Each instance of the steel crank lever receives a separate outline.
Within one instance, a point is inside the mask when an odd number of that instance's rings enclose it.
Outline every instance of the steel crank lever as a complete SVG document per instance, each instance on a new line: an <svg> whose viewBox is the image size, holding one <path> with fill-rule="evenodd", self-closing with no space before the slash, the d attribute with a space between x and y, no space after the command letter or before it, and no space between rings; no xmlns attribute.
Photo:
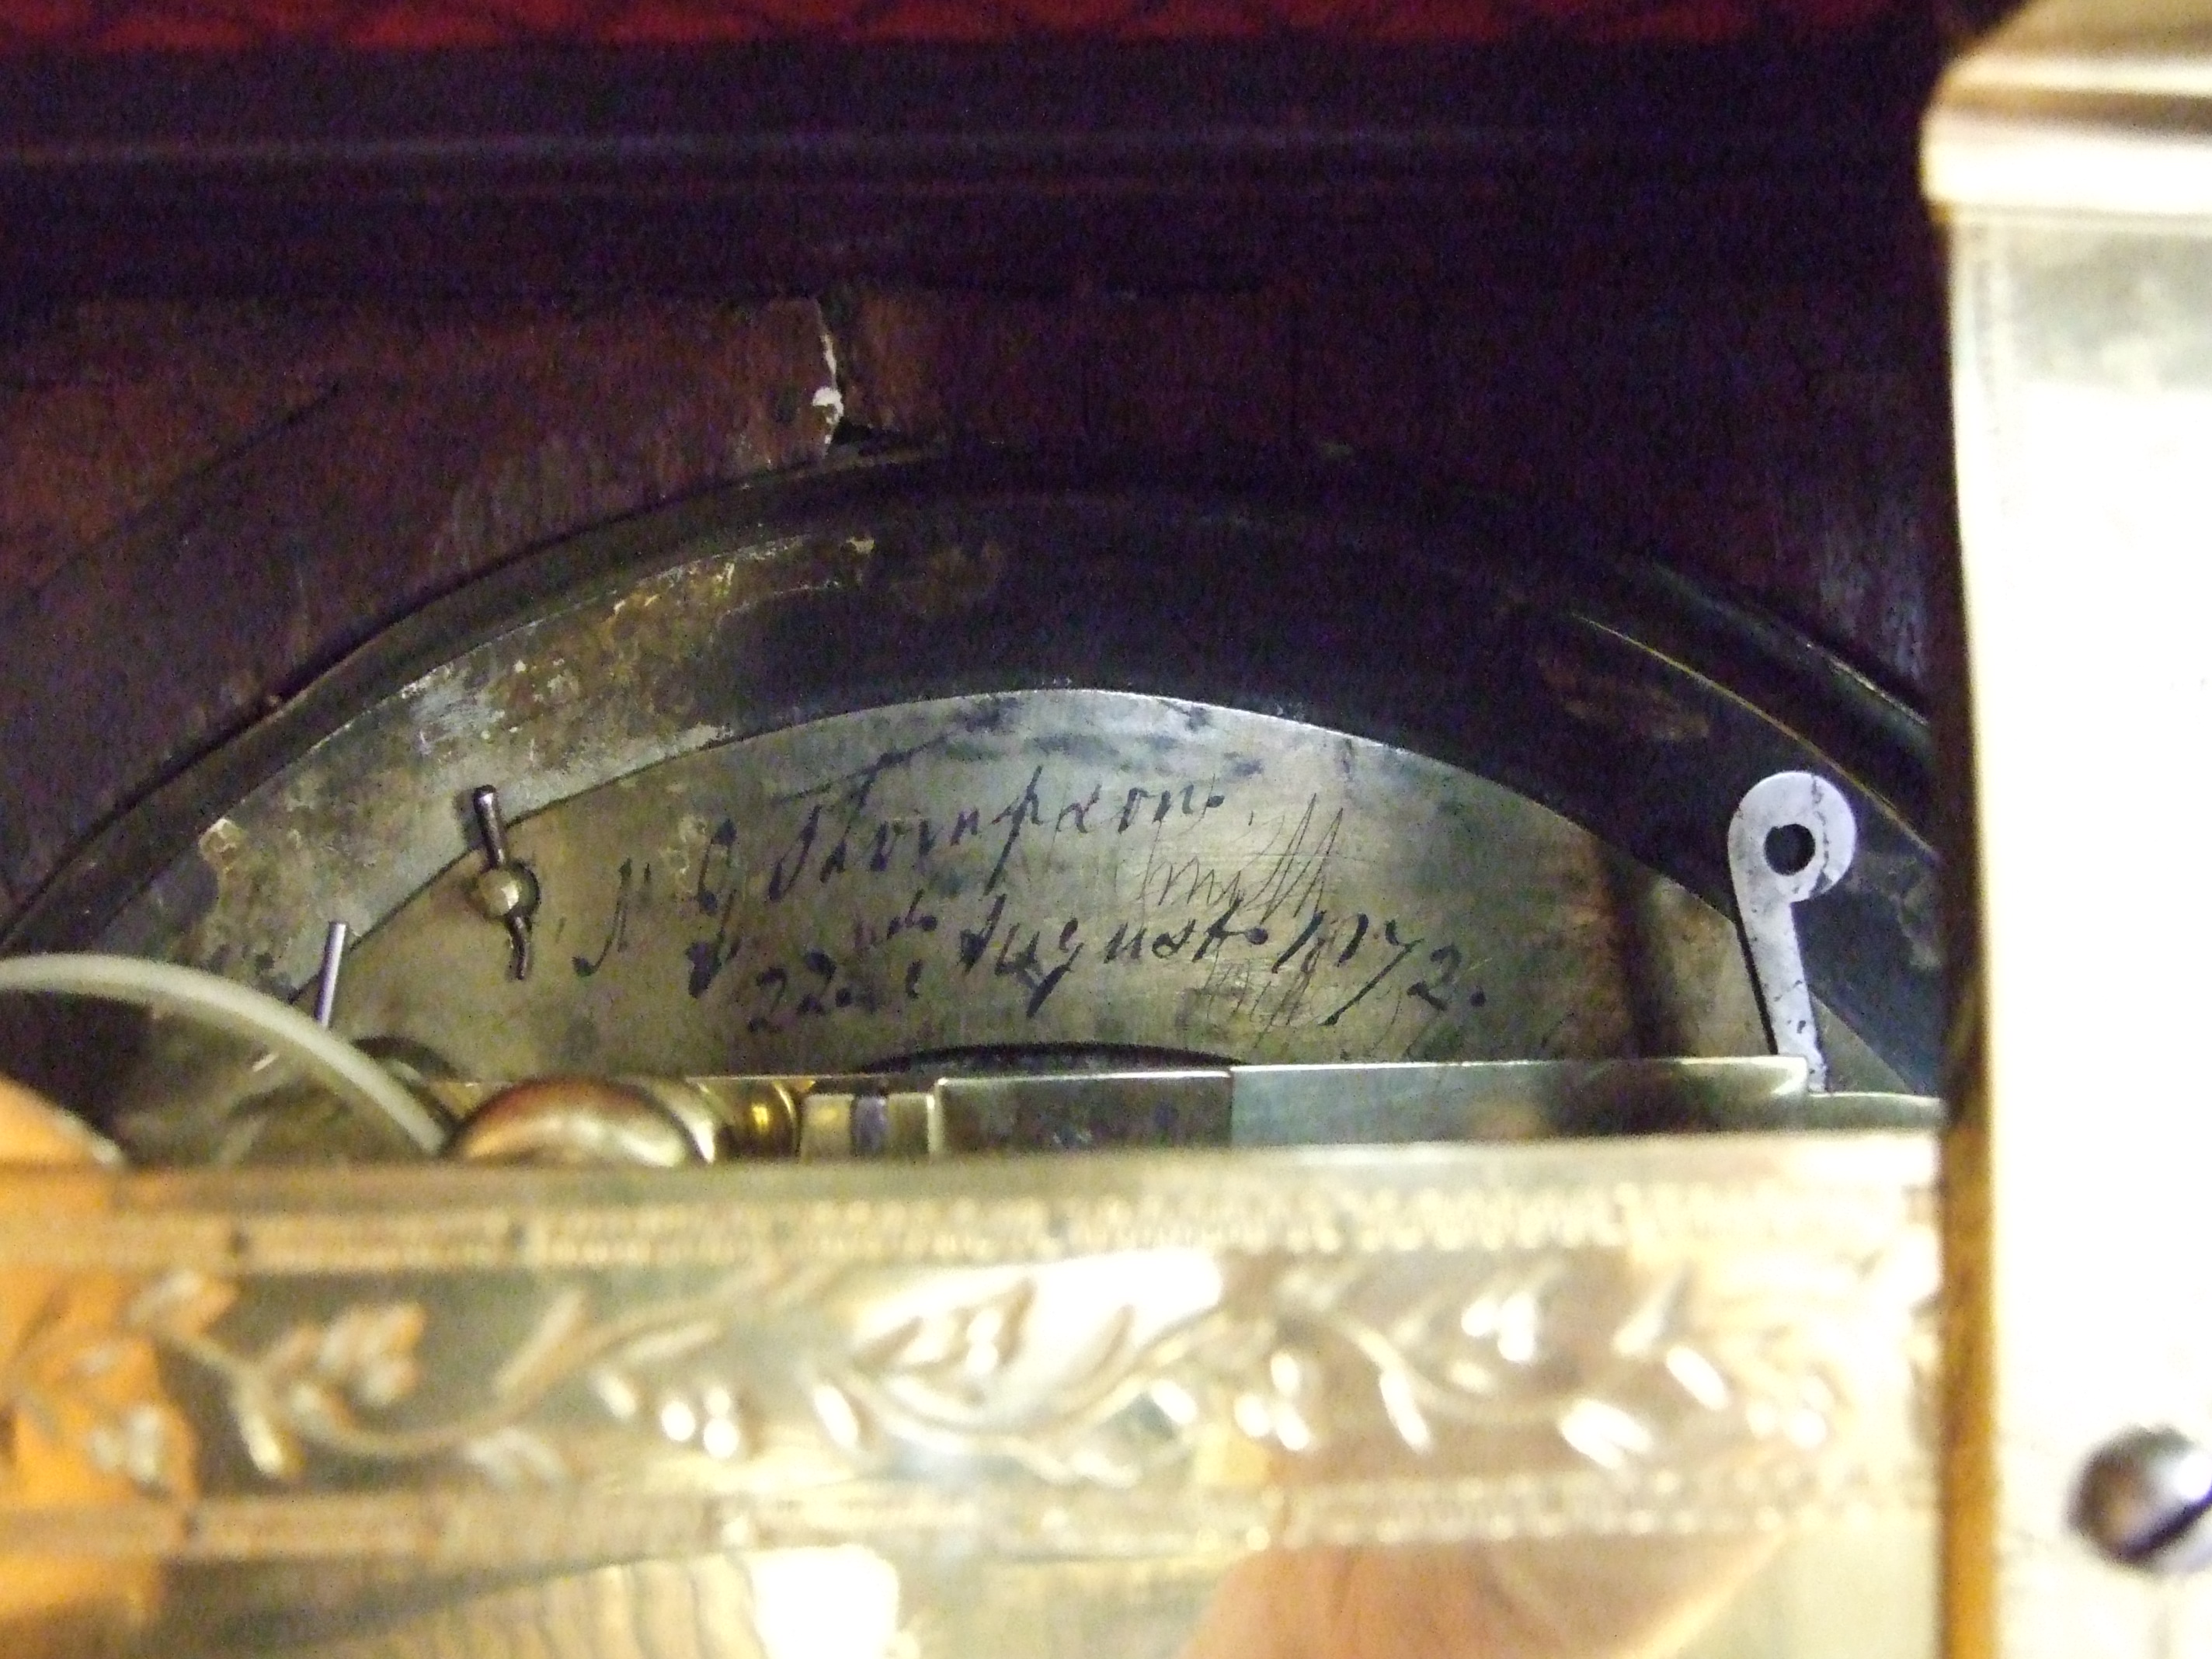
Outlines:
<svg viewBox="0 0 2212 1659"><path fill-rule="evenodd" d="M1770 775L1745 793L1731 820L1727 840L1729 867L1743 939L1764 1020L1775 1053L1805 1060L1812 1089L1825 1091L1829 1082L1794 917L1794 907L1833 889L1850 866L1856 850L1856 824L1850 805L1836 785L1809 773L1792 771Z"/></svg>

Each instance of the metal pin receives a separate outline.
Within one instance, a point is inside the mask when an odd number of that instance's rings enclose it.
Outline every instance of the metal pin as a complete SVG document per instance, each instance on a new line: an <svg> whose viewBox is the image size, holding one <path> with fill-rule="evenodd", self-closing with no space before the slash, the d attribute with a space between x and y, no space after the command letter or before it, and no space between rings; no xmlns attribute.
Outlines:
<svg viewBox="0 0 2212 1659"><path fill-rule="evenodd" d="M511 945L511 975L518 981L528 978L532 963L531 921L540 896L537 878L527 866L510 858L496 788L487 785L472 792L471 802L483 842L486 865L471 886L472 897L483 915L505 926Z"/></svg>
<svg viewBox="0 0 2212 1659"><path fill-rule="evenodd" d="M343 957L349 939L349 928L344 921L333 920L328 926L313 1017L318 1024L328 1030L332 1024Z"/></svg>
<svg viewBox="0 0 2212 1659"><path fill-rule="evenodd" d="M1811 1088L1826 1091L1827 1076L1793 915L1793 906L1832 890L1848 871L1856 851L1856 820L1847 799L1835 785L1808 772L1784 772L1768 776L1746 792L1731 821L1727 841L1729 870L1751 972L1775 1053L1805 1060Z"/></svg>
<svg viewBox="0 0 2212 1659"><path fill-rule="evenodd" d="M502 817L497 791L495 787L484 786L473 792L471 801L483 838L489 869L504 867L509 862Z"/></svg>
<svg viewBox="0 0 2212 1659"><path fill-rule="evenodd" d="M507 917L505 923L510 943L511 953L510 976L518 981L528 979L532 963L531 931L526 917L516 915Z"/></svg>

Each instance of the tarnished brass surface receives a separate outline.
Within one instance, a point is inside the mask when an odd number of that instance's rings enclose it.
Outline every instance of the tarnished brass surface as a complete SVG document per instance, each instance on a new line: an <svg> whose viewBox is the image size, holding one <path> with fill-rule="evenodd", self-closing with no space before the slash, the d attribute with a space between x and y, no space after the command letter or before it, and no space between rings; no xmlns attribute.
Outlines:
<svg viewBox="0 0 2212 1659"><path fill-rule="evenodd" d="M539 884L535 971L515 981L504 936L471 902L482 859L457 831L445 871L366 936L349 956L337 1026L462 1076L866 1070L933 1054L1106 1048L1245 1060L1450 1059L1758 1054L1766 1047L1733 926L1717 909L1502 785L1401 750L1277 718L1117 693L1042 691L896 706L811 722L652 765L510 825L506 840ZM117 1130L141 1157L198 1162L229 1132L187 1111L173 1073ZM191 948L211 959L261 950L254 929L292 914L249 882L208 913ZM1897 1078L1839 1019L1824 1018L1839 1087L1895 1088ZM307 1137L264 1136L262 1156L368 1154L379 1147L325 1123ZM356 903L386 878L330 876Z"/></svg>
<svg viewBox="0 0 2212 1659"><path fill-rule="evenodd" d="M447 868L349 952L337 1028L423 1069L466 1077L857 1071L932 1055L1099 1049L1247 1060L1455 1059L1762 1053L1765 1045L1734 927L1717 910L1503 786L1405 751L1280 719L1118 693L1060 691L907 704L807 723L646 767L511 825L505 839L540 887L535 971L514 980L506 936L472 902L482 857L458 830ZM115 1132L141 1161L198 1162L248 1146L254 1159L398 1155L364 1126L292 1111L246 1127L225 1115L245 1080L218 1071L196 1095L173 1052L114 1113ZM243 876L198 924L191 952L233 960L296 908ZM1897 1078L1841 1020L1822 1016L1839 1087L1894 1089ZM386 876L331 873L337 903L362 904ZM262 854L240 850L234 872L257 869Z"/></svg>
<svg viewBox="0 0 2212 1659"><path fill-rule="evenodd" d="M592 1561L851 1544L898 1556L1224 1563L1244 1551L1665 1537L1720 1540L1682 1554L1731 1570L1659 1574L1674 1601L1712 1595L1765 1556L1778 1530L1844 1517L1909 1517L1929 1502L1925 1411L1935 1270L1930 1140L1883 1134L988 1161L962 1165L601 1174L472 1170L0 1177L0 1295L33 1273L46 1285L3 1368L11 1436L66 1425L53 1455L100 1468L117 1443L135 1493L91 1498L17 1460L0 1499L0 1548L125 1561L387 1563L412 1575L573 1571ZM163 1618L196 1629L248 1589L234 1569L173 1577ZM125 1400L95 1384L108 1351L127 1342L159 1354L161 1375Z"/></svg>
<svg viewBox="0 0 2212 1659"><path fill-rule="evenodd" d="M1497 785L1401 750L1267 716L1104 692L1035 692L884 708L796 726L641 771L512 827L510 844L539 874L541 972L508 989L500 954L459 890L475 873L465 858L362 944L351 961L344 1019L362 1034L406 1033L476 1076L544 1071L861 1069L890 1057L961 1048L1120 1044L1257 1060L1606 1055L1632 1047L1638 946L1661 956L1687 1054L1763 1048L1726 921L1557 816ZM1617 889L1664 887L1649 939L1630 939Z"/></svg>

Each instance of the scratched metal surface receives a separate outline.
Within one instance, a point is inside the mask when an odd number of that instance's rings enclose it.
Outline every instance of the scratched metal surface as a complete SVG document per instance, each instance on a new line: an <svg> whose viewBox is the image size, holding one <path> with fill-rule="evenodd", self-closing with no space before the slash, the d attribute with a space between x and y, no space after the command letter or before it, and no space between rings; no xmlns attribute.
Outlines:
<svg viewBox="0 0 2212 1659"><path fill-rule="evenodd" d="M112 829L13 935L49 945L103 937L112 947L180 956L289 995L313 977L330 917L368 928L421 890L472 844L467 792L493 782L516 821L656 763L831 714L938 696L1085 685L1243 709L1420 752L1538 802L1708 902L1726 904L1725 824L1744 788L1770 771L1812 766L1851 790L1862 844L1851 876L1805 918L1814 984L1915 1088L1931 1080L1937 1034L1933 860L1917 829L1915 732L1908 718L1808 656L1769 656L1759 635L1645 588L1521 568L1513 541L1473 522L1321 512L1225 493L1014 485L889 464L845 467L815 482L708 498L565 544L422 614ZM1687 1052L1662 1019L1638 1028L1646 1052ZM1754 686L1772 713L1729 687Z"/></svg>
<svg viewBox="0 0 2212 1659"><path fill-rule="evenodd" d="M826 720L699 753L584 793L514 828L511 844L544 884L539 970L521 986L506 981L503 940L468 904L465 857L374 933L352 958L344 1018L362 1035L403 1032L475 1076L696 1067L833 1068L953 1048L1115 1045L1274 1060L1611 1055L1633 1051L1638 995L1666 999L1688 1053L1758 1052L1763 1042L1729 922L1716 911L1522 795L1407 751L1276 718L1126 694L1048 691L905 705Z"/></svg>

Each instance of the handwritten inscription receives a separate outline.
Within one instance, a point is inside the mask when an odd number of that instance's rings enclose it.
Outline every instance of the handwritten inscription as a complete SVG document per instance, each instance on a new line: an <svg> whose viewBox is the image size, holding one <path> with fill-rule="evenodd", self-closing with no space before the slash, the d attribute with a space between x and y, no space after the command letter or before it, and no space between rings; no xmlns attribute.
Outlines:
<svg viewBox="0 0 2212 1659"><path fill-rule="evenodd" d="M1286 811L1280 799L1237 800L1240 781L1168 776L1141 781L1071 775L1037 761L1002 799L948 803L927 811L880 810L887 778L909 766L926 746L897 751L743 823L735 812L711 824L676 891L643 859L624 859L574 973L592 979L641 939L665 941L665 929L641 925L643 912L672 903L689 917L678 969L692 1000L732 999L747 1035L772 1037L802 1031L809 1022L891 1016L927 998L974 1007L981 998L1008 999L1023 1023L1036 1021L1084 975L1103 1000L1170 971L1187 987L1178 1021L1188 1027L1337 1028L1356 1015L1425 1024L1486 1006L1465 942L1433 936L1419 918L1364 906L1354 884L1359 864L1346 844L1346 809L1314 793Z"/></svg>

